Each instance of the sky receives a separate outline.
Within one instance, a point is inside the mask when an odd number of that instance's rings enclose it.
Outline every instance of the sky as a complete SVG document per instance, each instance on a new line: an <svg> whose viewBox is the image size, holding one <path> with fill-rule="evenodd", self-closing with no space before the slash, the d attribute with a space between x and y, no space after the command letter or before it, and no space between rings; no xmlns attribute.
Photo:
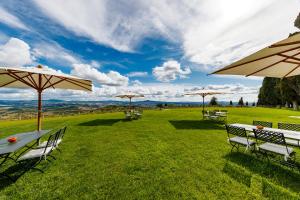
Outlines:
<svg viewBox="0 0 300 200"><path fill-rule="evenodd" d="M255 77L227 76L207 75L212 72L277 41L285 38L291 33L297 31L293 24L299 12L300 0L262 0L258 1L246 0L156 0L149 1L139 0L53 0L49 1L37 0L19 1L15 0L0 1L0 66L31 67L40 64L47 67L93 81L93 92L89 93L78 91L49 90L44 92L43 99L86 100L107 100L114 99L117 94L125 93L129 91L144 94L146 99L168 101L199 101L199 97L185 96L183 94L203 88L225 91L229 94L215 96L221 101L237 101L241 96L246 101L253 102L257 100L258 91L263 79ZM36 99L36 93L32 90L0 88L0 99Z"/></svg>

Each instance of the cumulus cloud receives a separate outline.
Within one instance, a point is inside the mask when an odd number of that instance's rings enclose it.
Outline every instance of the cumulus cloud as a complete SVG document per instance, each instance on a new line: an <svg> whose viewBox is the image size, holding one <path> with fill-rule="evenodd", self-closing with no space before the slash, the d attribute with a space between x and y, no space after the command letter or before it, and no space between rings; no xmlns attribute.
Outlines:
<svg viewBox="0 0 300 200"><path fill-rule="evenodd" d="M90 79L96 82L96 83L111 86L127 86L129 81L128 77L123 76L118 72L114 71L110 71L107 73L103 73L99 71L91 65L87 64L74 64L72 65L73 69L71 70L71 74L78 76L83 78Z"/></svg>
<svg viewBox="0 0 300 200"><path fill-rule="evenodd" d="M133 84L131 85L136 86L141 86L142 84L143 83L138 80L134 80L130 82Z"/></svg>
<svg viewBox="0 0 300 200"><path fill-rule="evenodd" d="M148 76L148 72L131 72L126 75L129 77L144 77Z"/></svg>
<svg viewBox="0 0 300 200"><path fill-rule="evenodd" d="M0 5L0 22L1 22L10 26L21 29L28 30L28 28L23 24L24 23L20 21L20 19L10 13L2 7Z"/></svg>
<svg viewBox="0 0 300 200"><path fill-rule="evenodd" d="M35 44L34 43L34 47L32 50L32 54L36 57L38 58L42 58L46 59L54 64L65 65L70 65L74 63L78 63L82 61L76 56L72 54L73 53L69 51L62 47L58 44L55 43L39 42Z"/></svg>
<svg viewBox="0 0 300 200"><path fill-rule="evenodd" d="M175 0L171 2L167 0L141 1L137 0L120 1L90 0L88 4L83 0L74 1L70 0L56 0L48 1L36 0L34 1L45 14L57 22L78 35L87 37L97 42L121 51L134 51L145 38L161 36L174 43L179 43L183 48L185 58L192 62L199 64L195 69L205 71L212 71L217 67L225 65L234 61L264 46L283 38L287 37L288 33L294 31L293 22L299 11L300 2L296 0L292 0L287 3L281 0L263 0L259 1L247 0L229 0L225 1L221 0L199 0L189 1Z"/></svg>
<svg viewBox="0 0 300 200"><path fill-rule="evenodd" d="M188 67L183 68L182 69L181 64L174 60L170 60L163 63L162 66L157 66L153 68L153 74L155 78L159 81L164 82L168 82L176 80L178 77L181 78L187 78L187 74L188 76L191 72L190 68Z"/></svg>
<svg viewBox="0 0 300 200"><path fill-rule="evenodd" d="M15 38L10 38L6 43L0 46L0 64L4 66L13 66L17 67L27 65L32 63L33 61L33 57L31 56L30 47L27 43L22 40Z"/></svg>

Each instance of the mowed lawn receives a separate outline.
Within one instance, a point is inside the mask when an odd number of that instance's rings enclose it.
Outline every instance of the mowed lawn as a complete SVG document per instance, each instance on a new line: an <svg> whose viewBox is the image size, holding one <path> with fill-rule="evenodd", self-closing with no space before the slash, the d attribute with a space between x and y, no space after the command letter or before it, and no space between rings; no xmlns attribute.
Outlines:
<svg viewBox="0 0 300 200"><path fill-rule="evenodd" d="M157 110L145 111L142 120L124 121L124 113L97 114L45 119L44 124L44 129L55 129L67 124L68 128L64 140L61 145L62 153L54 151L53 155L57 158L43 174L35 171L28 171L14 183L0 179L0 199L265 199L298 199L300 195L300 173L296 170L292 170L262 159L258 159L249 153L230 153L230 147L227 141L227 135L222 124L202 120L201 108L188 108L184 109ZM289 122L300 123L300 119L290 118L288 116L300 115L300 112L276 109L260 108L228 108L229 112L228 123L236 122L252 124L252 120L261 120L272 121L277 128L277 122ZM10 134L35 130L35 120L28 121L0 121L0 139ZM300 162L300 151L297 150L298 156L298 162Z"/></svg>

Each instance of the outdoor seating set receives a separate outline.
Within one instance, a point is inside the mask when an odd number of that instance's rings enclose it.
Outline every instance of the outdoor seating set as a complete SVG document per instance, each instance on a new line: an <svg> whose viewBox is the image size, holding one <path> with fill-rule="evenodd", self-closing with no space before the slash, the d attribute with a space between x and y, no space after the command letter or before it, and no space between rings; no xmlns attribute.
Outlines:
<svg viewBox="0 0 300 200"><path fill-rule="evenodd" d="M49 130L35 131L33 132L17 134L8 138L0 140L0 171L2 167L7 169L7 161L11 160L18 164L22 165L23 175L27 170L34 169L44 173L44 170L52 160L51 159L55 160L56 159L52 154L53 150L58 150L60 153L59 145L62 141L67 127L64 127L49 135L48 139L44 142L40 142L41 137L45 135L50 132ZM13 181L17 180L12 177L5 171L0 172L0 177L5 177ZM47 163L42 169L37 167L42 161L46 161ZM13 143L8 142L11 138L15 138Z"/></svg>
<svg viewBox="0 0 300 200"><path fill-rule="evenodd" d="M135 110L130 110L124 111L125 115L125 119L128 120L136 120L142 118L143 111L142 110L138 110L134 109Z"/></svg>
<svg viewBox="0 0 300 200"><path fill-rule="evenodd" d="M210 111L206 110L208 111L203 111L203 115L204 119L209 120L214 120L222 122L227 122L227 117L228 111L226 110L218 110Z"/></svg>
<svg viewBox="0 0 300 200"><path fill-rule="evenodd" d="M277 161L282 164L288 166L292 168L296 168L300 169L295 162L296 154L292 146L296 147L300 147L299 143L300 139L300 124L278 123L278 129L272 127L272 122L253 121L253 125L239 124L234 124L226 125L225 124L228 136L228 140L232 147L231 151L235 149L239 150L239 147L242 146L246 147L246 151L249 149L258 156L262 155L270 161L271 160Z"/></svg>

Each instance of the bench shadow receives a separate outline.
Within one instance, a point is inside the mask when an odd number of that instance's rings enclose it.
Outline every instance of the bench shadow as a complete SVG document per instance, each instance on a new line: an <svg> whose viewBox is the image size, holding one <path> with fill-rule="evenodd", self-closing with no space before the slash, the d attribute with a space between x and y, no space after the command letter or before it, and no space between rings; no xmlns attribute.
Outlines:
<svg viewBox="0 0 300 200"><path fill-rule="evenodd" d="M98 119L90 121L89 121L78 124L80 126L111 126L116 123L122 120L123 119Z"/></svg>
<svg viewBox="0 0 300 200"><path fill-rule="evenodd" d="M213 121L199 120L169 120L169 123L174 127L177 129L194 129L211 130L224 130L224 126L222 123Z"/></svg>
<svg viewBox="0 0 300 200"><path fill-rule="evenodd" d="M224 156L226 160L234 163L245 168L251 172L259 175L264 178L272 180L272 182L289 189L297 193L300 192L300 174L298 170L296 169L293 170L271 161L270 163L265 159L261 158L257 158L256 156L239 152L233 152L235 153L230 153Z"/></svg>
<svg viewBox="0 0 300 200"><path fill-rule="evenodd" d="M24 164L19 163L8 167L3 171L0 174L0 191L13 184L21 177L27 172L31 170L27 168L26 168ZM3 173L8 175L10 178L6 177L8 176L3 176ZM33 163L37 161L32 161L31 164L35 164Z"/></svg>

